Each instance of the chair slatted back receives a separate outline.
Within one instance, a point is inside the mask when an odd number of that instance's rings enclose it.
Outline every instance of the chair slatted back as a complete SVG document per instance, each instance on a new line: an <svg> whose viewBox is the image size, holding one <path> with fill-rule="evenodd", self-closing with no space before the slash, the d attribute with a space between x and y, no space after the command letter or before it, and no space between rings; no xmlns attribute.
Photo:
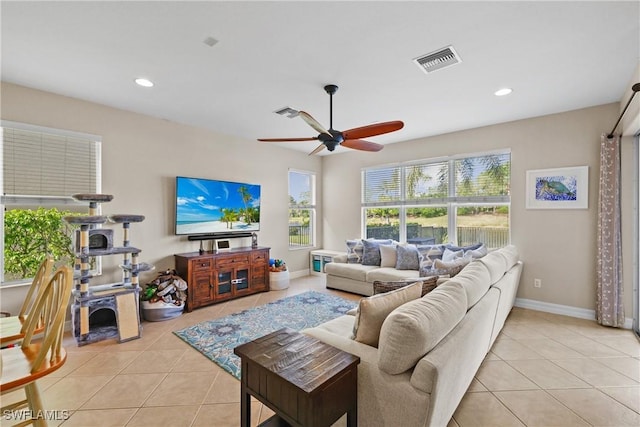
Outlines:
<svg viewBox="0 0 640 427"><path fill-rule="evenodd" d="M53 258L51 256L47 256L40 265L34 277L18 316L23 323L21 330L21 334L24 334L26 330L26 326L27 322L25 321L32 311L38 297L44 285L49 279L54 262ZM41 319L41 322L39 326L42 326L42 321L45 319Z"/></svg>
<svg viewBox="0 0 640 427"><path fill-rule="evenodd" d="M62 341L67 310L71 297L73 282L73 270L67 266L59 267L45 284L36 301L32 310L33 315L29 316L24 338L22 344L23 349L27 348L31 343L41 318L44 322L42 345L39 353L32 363L32 373L38 371L47 357L49 362L53 363L61 357Z"/></svg>

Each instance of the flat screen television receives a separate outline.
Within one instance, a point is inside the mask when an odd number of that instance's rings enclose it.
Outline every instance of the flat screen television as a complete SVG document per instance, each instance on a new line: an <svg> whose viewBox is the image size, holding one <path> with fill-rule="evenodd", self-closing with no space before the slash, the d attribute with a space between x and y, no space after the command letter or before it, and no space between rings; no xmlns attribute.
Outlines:
<svg viewBox="0 0 640 427"><path fill-rule="evenodd" d="M183 177L177 176L176 181L176 214L175 231L176 235L207 235L254 232L260 230L260 185L208 179Z"/></svg>

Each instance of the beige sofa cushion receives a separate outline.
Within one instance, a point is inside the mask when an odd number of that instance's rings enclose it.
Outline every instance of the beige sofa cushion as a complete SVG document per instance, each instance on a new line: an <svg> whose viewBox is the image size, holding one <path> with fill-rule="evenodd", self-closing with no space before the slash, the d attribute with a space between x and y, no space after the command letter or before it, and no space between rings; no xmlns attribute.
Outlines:
<svg viewBox="0 0 640 427"><path fill-rule="evenodd" d="M407 302L420 298L422 290L422 282L415 283L386 293L375 295L361 299L356 313L353 328L353 339L360 342L377 348L381 328L383 323L386 318L393 310Z"/></svg>
<svg viewBox="0 0 640 427"><path fill-rule="evenodd" d="M467 310L474 306L486 293L490 287L490 276L489 271L484 264L477 261L474 261L469 264L458 274L449 280L452 282L459 283L465 291L467 298Z"/></svg>
<svg viewBox="0 0 640 427"><path fill-rule="evenodd" d="M487 255L482 258L478 259L477 261L485 265L489 271L491 279L490 284L492 285L502 278L506 270L506 258L497 251L493 251Z"/></svg>
<svg viewBox="0 0 640 427"><path fill-rule="evenodd" d="M386 318L380 331L378 366L382 371L392 375L400 374L414 367L417 362L443 339L460 321L464 316L467 310L467 301L466 292L460 284L448 281L420 299L408 302L395 310Z"/></svg>
<svg viewBox="0 0 640 427"><path fill-rule="evenodd" d="M389 281L409 279L415 278L416 280L420 280L419 273L417 270L398 270L394 268L387 268L382 267L366 272L366 281L371 283L375 281Z"/></svg>
<svg viewBox="0 0 640 427"><path fill-rule="evenodd" d="M519 254L515 245L508 245L496 251L501 254L505 259L506 263L505 267L507 271L513 267L519 260Z"/></svg>
<svg viewBox="0 0 640 427"><path fill-rule="evenodd" d="M332 262L325 265L325 272L334 276L341 277L363 282L367 281L366 278L367 273L373 270L379 269L381 267L373 266L369 266L358 264L346 264L340 263Z"/></svg>

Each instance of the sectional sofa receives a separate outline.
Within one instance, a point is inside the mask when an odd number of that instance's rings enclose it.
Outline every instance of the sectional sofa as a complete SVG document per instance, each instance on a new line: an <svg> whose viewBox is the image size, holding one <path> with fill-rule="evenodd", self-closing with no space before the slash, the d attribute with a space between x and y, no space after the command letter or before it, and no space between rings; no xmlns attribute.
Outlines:
<svg viewBox="0 0 640 427"><path fill-rule="evenodd" d="M415 250L417 264L411 267L408 263L403 266L394 258L391 263L384 263L385 245L377 245L382 252L382 259L368 264L362 262L361 258L367 256L366 249L357 256L354 251L333 257L333 262L325 265L326 281L326 288L341 290L366 296L373 295L373 282L378 281L390 281L412 279L418 279L422 276L441 275L450 275L454 272L456 273L473 258L485 256L487 252L482 243L463 247L458 247L446 244L420 245L398 245L396 241L393 245L399 251L406 247ZM469 258L461 257L446 263L448 267L440 270L432 269L431 262L437 259L442 260L443 256L447 250L460 254L464 253L473 256ZM434 255L429 255L428 266L423 265L428 254L436 252ZM354 241L346 241L349 248L349 243ZM362 243L368 243L365 239ZM352 256L356 258L354 262ZM393 241L389 240L388 244Z"/></svg>
<svg viewBox="0 0 640 427"><path fill-rule="evenodd" d="M362 315L344 315L303 332L322 341L360 357L361 362L358 368L358 411L359 425L370 427L395 425L417 427L446 426L505 322L514 303L523 265L514 246L507 246L470 263L456 276L446 281L424 296L402 303L382 320L376 346L352 339L355 322L360 322L359 328L363 327ZM365 299L371 303L383 301L388 297L383 294ZM359 310L364 306L361 300Z"/></svg>

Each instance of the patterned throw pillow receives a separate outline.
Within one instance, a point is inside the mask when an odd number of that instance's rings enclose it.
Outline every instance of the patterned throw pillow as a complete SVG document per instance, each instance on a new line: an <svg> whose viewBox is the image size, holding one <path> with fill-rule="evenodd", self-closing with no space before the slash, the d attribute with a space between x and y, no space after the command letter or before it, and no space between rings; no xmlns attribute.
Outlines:
<svg viewBox="0 0 640 427"><path fill-rule="evenodd" d="M373 283L374 295L391 291L417 282L419 280L413 279L405 279L407 280L389 281L374 281ZM421 296L424 296L432 290L436 288L437 284L438 276L432 276L428 277L419 279L422 283L422 289Z"/></svg>
<svg viewBox="0 0 640 427"><path fill-rule="evenodd" d="M439 244L437 245L418 245L416 246L419 252L421 261L426 260L427 255L432 262L435 258L441 259L445 246Z"/></svg>
<svg viewBox="0 0 640 427"><path fill-rule="evenodd" d="M465 255L466 257L469 253L473 259L476 259L481 258L488 254L488 250L484 244L480 244L482 245L476 249L470 250L465 251Z"/></svg>
<svg viewBox="0 0 640 427"><path fill-rule="evenodd" d="M380 266L381 262L381 256L379 246L381 244L391 244L394 242L388 238L388 240L364 239L362 243L364 247L362 259L362 264L365 265L376 266Z"/></svg>
<svg viewBox="0 0 640 427"><path fill-rule="evenodd" d="M458 258L460 258L464 256L464 250L461 249L456 251L450 250L449 248L445 248L445 249L442 256L442 261L449 262L453 261Z"/></svg>
<svg viewBox="0 0 640 427"><path fill-rule="evenodd" d="M432 272L433 272L439 275L449 275L449 277L453 277L459 273L465 266L471 262L472 258L470 257L462 257L458 258L451 262L447 262L440 260L435 260L433 266Z"/></svg>
<svg viewBox="0 0 640 427"><path fill-rule="evenodd" d="M352 264L362 264L363 250L364 248L361 239L353 239L351 240L346 240L347 250L347 263Z"/></svg>
<svg viewBox="0 0 640 427"><path fill-rule="evenodd" d="M399 245L397 248L397 259L395 267L398 270L418 270L420 266L419 253L417 248L413 245Z"/></svg>
<svg viewBox="0 0 640 427"><path fill-rule="evenodd" d="M443 253L445 248L444 245L416 245L420 255L419 277L427 277L436 274L432 272L432 267L434 259L442 259Z"/></svg>

